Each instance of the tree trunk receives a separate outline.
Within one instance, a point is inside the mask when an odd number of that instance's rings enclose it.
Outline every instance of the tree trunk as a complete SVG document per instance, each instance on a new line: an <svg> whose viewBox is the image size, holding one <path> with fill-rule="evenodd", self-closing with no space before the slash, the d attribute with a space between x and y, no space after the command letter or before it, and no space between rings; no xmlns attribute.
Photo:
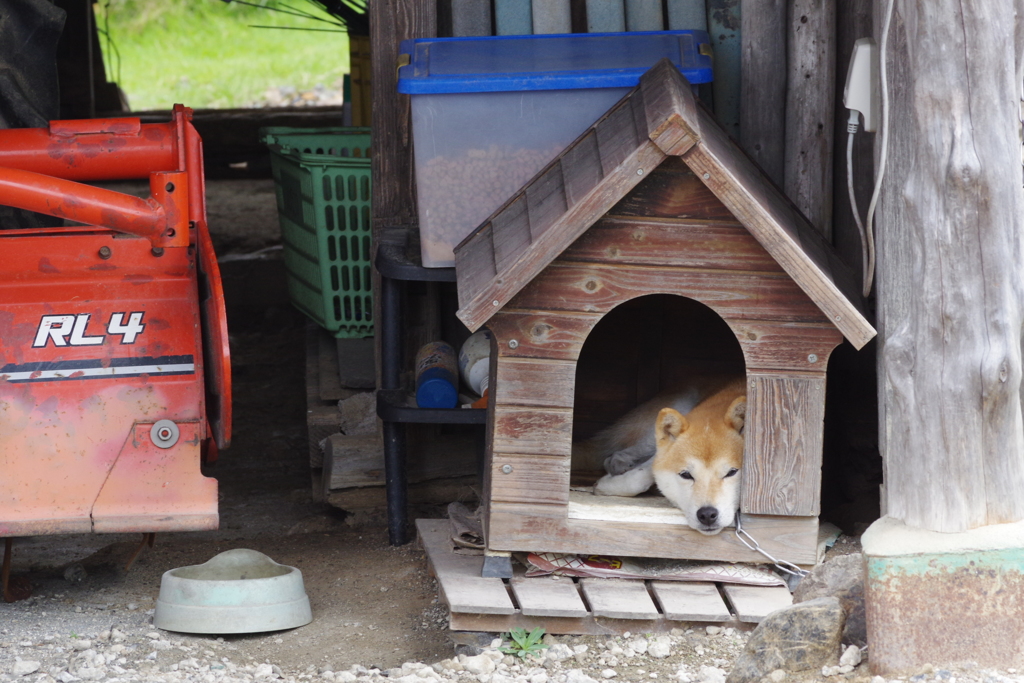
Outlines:
<svg viewBox="0 0 1024 683"><path fill-rule="evenodd" d="M1015 0L898 0L887 55L891 96L889 159L878 224L879 260L880 389L883 412L880 428L885 465L887 514L913 526L949 533L1024 519L1024 437L1021 414L1022 302L1022 218L1024 210L1018 128L1020 81L1016 75Z"/></svg>

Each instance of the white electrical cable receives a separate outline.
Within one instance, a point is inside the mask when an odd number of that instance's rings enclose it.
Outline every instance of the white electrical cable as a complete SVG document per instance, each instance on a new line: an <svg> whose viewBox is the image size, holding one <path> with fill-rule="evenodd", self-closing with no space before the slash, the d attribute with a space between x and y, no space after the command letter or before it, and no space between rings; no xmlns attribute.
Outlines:
<svg viewBox="0 0 1024 683"><path fill-rule="evenodd" d="M853 175L853 148L855 135L859 126L859 111L851 109L847 127L848 137L846 154L847 174L847 187L851 209L860 237L862 249L862 273L864 273L865 287L867 286L867 275L869 267L869 248L874 246L869 244L864 224L859 214L859 209L854 188ZM863 296L868 297L869 290L863 290Z"/></svg>
<svg viewBox="0 0 1024 683"><path fill-rule="evenodd" d="M881 148L873 193L868 209L864 234L866 238L868 257L868 263L865 269L863 290L864 296L868 295L872 288L875 266L875 252L873 230L873 219L884 176L888 150L888 135L889 131L888 112L888 94L886 60L886 53L888 36L895 5L895 0L888 0L880 43L879 58L880 72L881 110L881 121L882 135L880 144Z"/></svg>

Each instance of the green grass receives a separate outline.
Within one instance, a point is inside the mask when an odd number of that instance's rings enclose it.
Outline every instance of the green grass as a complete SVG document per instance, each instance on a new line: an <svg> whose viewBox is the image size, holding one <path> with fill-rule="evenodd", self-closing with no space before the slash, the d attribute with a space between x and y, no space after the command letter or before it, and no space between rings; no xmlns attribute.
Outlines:
<svg viewBox="0 0 1024 683"><path fill-rule="evenodd" d="M110 47L101 33L108 80L118 81L133 110L169 109L176 102L195 108L227 108L243 106L258 99L268 87L293 86L301 90L321 83L330 88L348 71L348 41L346 33L250 28L251 24L333 28L329 25L271 11L213 0L100 0L96 7L97 26L108 33L115 49ZM317 11L307 0L288 0L287 5L306 11Z"/></svg>

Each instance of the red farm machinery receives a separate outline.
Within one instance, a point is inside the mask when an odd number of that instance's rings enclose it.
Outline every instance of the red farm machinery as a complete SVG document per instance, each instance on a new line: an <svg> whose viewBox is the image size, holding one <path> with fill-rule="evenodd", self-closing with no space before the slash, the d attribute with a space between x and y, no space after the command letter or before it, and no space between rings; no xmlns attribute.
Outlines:
<svg viewBox="0 0 1024 683"><path fill-rule="evenodd" d="M4 568L5 589L12 537L52 534L200 530L218 527L217 482L200 474L201 461L212 461L231 440L230 363L222 284L206 221L201 141L191 123L191 109L177 105L168 123L144 124L135 118L53 121L48 128L0 130L0 204L56 217L60 227L0 230L0 538L7 539ZM149 179L148 199L102 187L103 181Z"/></svg>

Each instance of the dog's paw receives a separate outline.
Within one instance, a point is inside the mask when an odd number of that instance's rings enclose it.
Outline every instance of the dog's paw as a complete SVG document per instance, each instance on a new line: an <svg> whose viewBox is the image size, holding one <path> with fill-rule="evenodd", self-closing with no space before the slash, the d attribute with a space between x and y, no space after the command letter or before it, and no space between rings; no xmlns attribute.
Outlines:
<svg viewBox="0 0 1024 683"><path fill-rule="evenodd" d="M637 452L632 449L623 449L607 457L604 463L604 467L607 473L611 475L621 475L642 465L652 458L653 454L645 452Z"/></svg>
<svg viewBox="0 0 1024 683"><path fill-rule="evenodd" d="M599 479L594 488L594 493L598 495L621 496L635 496L648 490L655 482L650 468L640 467L621 475L608 474Z"/></svg>

